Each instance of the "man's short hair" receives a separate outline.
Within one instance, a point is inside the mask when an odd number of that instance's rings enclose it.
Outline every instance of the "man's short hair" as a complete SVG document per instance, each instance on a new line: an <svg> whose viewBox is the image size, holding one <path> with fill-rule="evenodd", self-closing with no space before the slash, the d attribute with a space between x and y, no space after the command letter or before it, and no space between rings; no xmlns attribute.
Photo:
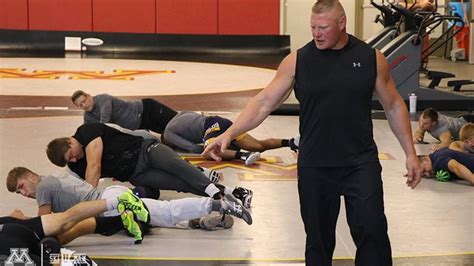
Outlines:
<svg viewBox="0 0 474 266"><path fill-rule="evenodd" d="M437 122L438 120L438 111L436 109L432 108L427 108L422 112L421 117L426 118L430 118L432 122Z"/></svg>
<svg viewBox="0 0 474 266"><path fill-rule="evenodd" d="M11 192L15 192L17 188L19 178L20 179L25 178L27 174L37 174L32 171L24 167L15 167L9 171L6 182L7 189Z"/></svg>
<svg viewBox="0 0 474 266"><path fill-rule="evenodd" d="M459 137L461 141L464 141L472 137L474 137L474 123L467 123L461 128L459 133Z"/></svg>
<svg viewBox="0 0 474 266"><path fill-rule="evenodd" d="M318 0L313 6L311 11L315 14L319 14L328 12L336 8L337 10L340 14L337 19L345 15L345 12L343 7L339 1L337 0Z"/></svg>
<svg viewBox="0 0 474 266"><path fill-rule="evenodd" d="M52 141L47 145L47 149L46 150L47 156L51 162L57 166L63 167L66 166L67 162L64 156L67 151L70 147L69 142L69 138L65 137L61 138L57 138Z"/></svg>
<svg viewBox="0 0 474 266"><path fill-rule="evenodd" d="M75 101L81 96L83 96L88 97L86 96L90 95L85 92L81 90L78 90L74 92L71 97L72 102L75 103Z"/></svg>

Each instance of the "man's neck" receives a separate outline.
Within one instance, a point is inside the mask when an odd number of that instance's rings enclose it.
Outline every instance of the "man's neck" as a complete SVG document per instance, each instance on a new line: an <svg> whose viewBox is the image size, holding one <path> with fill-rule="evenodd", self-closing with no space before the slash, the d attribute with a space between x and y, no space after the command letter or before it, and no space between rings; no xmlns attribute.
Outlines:
<svg viewBox="0 0 474 266"><path fill-rule="evenodd" d="M333 50L337 50L341 49L345 47L349 40L349 36L345 31L341 36L341 37L336 44L332 49Z"/></svg>

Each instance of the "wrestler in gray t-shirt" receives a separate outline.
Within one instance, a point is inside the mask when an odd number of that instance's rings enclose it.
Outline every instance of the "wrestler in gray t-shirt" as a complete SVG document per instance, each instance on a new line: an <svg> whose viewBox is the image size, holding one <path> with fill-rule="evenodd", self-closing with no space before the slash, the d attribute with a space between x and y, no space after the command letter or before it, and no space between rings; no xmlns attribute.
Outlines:
<svg viewBox="0 0 474 266"><path fill-rule="evenodd" d="M99 94L94 97L94 105L92 111L84 113L84 123L100 122L101 123L111 123L119 125L124 128L133 129L131 130L137 129L140 127L142 120L143 104L141 100L131 101L126 101L108 94Z"/></svg>
<svg viewBox="0 0 474 266"><path fill-rule="evenodd" d="M459 131L463 125L467 123L467 122L464 117L455 118L444 115L438 112L438 120L436 124L432 129L428 131L430 135L439 140L442 133L449 131L451 135L454 140L459 140Z"/></svg>
<svg viewBox="0 0 474 266"><path fill-rule="evenodd" d="M205 128L206 116L193 112L187 111L183 111L178 113L168 124L165 129L164 135L165 139L171 143L179 148L190 152L197 153L201 153L203 150L203 140L204 132Z"/></svg>
<svg viewBox="0 0 474 266"><path fill-rule="evenodd" d="M36 199L39 207L43 205L50 205L53 212L63 212L80 202L85 201L100 199L102 191L93 187L88 183L83 180L71 175L67 175L67 176L59 178L51 176L40 176L40 181L36 189Z"/></svg>

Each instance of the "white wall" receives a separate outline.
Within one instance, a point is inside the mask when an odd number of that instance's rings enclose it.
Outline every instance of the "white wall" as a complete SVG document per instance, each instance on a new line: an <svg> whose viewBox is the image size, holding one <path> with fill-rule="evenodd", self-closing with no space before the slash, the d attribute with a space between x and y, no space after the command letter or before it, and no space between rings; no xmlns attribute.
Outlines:
<svg viewBox="0 0 474 266"><path fill-rule="evenodd" d="M362 13L362 39L365 40L374 35L384 27L379 23L374 22L377 15L380 14L379 10L374 7L370 4L370 0L364 0L362 7L363 12ZM381 1L375 1L373 2L380 3L382 2Z"/></svg>
<svg viewBox="0 0 474 266"><path fill-rule="evenodd" d="M289 35L291 36L291 50L293 51L301 47L312 39L310 27L310 23L311 9L315 2L315 0L281 0L282 8L282 24L281 22L282 29L282 34ZM346 10L347 22L347 32L353 34L355 31L355 0L340 0Z"/></svg>

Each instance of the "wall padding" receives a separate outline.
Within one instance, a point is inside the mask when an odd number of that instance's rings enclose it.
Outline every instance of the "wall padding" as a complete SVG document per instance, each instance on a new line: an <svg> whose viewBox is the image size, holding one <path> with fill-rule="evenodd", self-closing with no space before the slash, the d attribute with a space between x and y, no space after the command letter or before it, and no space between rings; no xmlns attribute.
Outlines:
<svg viewBox="0 0 474 266"><path fill-rule="evenodd" d="M98 32L117 32L140 33L155 33L155 25L156 13L155 0L93 0L93 31Z"/></svg>
<svg viewBox="0 0 474 266"><path fill-rule="evenodd" d="M157 33L184 34L217 34L217 22L218 0L156 0L156 12L157 16L156 23L156 29Z"/></svg>
<svg viewBox="0 0 474 266"><path fill-rule="evenodd" d="M219 22L218 27L219 34L245 34L268 35L279 35L280 0L221 0L219 3L219 9L218 18Z"/></svg>
<svg viewBox="0 0 474 266"><path fill-rule="evenodd" d="M72 31L92 31L92 0L29 0L29 30L54 30L65 31L63 30Z"/></svg>
<svg viewBox="0 0 474 266"><path fill-rule="evenodd" d="M28 30L28 19L27 0L0 0L0 29L7 29L24 30Z"/></svg>

